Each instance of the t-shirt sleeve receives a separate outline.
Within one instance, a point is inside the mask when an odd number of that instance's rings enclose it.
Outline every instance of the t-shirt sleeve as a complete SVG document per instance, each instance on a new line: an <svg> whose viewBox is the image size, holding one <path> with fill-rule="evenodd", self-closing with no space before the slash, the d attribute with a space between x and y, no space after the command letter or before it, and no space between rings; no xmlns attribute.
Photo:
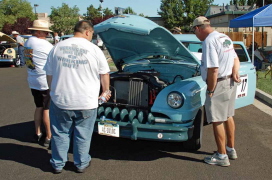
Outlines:
<svg viewBox="0 0 272 180"><path fill-rule="evenodd" d="M234 58L238 57L237 52L236 54L235 50L233 50L233 58Z"/></svg>
<svg viewBox="0 0 272 180"><path fill-rule="evenodd" d="M207 57L205 57L207 61L207 68L219 67L219 62L217 48L216 50L217 46L216 48L216 42L214 41L209 41L207 42L206 43L206 48L207 46L206 53L207 51L206 56Z"/></svg>
<svg viewBox="0 0 272 180"><path fill-rule="evenodd" d="M97 53L98 53L99 62L98 71L99 74L106 74L110 72L109 66L107 62L106 58L104 54L101 49L97 47L98 49Z"/></svg>

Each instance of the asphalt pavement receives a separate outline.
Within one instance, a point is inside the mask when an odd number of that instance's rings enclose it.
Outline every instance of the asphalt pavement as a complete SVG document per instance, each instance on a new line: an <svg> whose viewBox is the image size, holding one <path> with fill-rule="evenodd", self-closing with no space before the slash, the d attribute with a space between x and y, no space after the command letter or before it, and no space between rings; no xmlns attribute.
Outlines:
<svg viewBox="0 0 272 180"><path fill-rule="evenodd" d="M193 179L205 179L209 180L228 179L236 180L245 179L250 180L261 179L268 180L272 179L271 171L272 167L271 159L272 159L272 130L271 116L258 109L253 105L238 109L235 116L236 128L236 147L238 154L238 159L231 162L231 166L226 168L208 165L202 162L204 157L213 153L216 148L213 135L212 126L205 126L203 130L203 144L200 150L196 152L186 152L182 147L182 143L173 143L142 141L132 141L129 139L107 137L94 134L92 141L90 153L92 156L92 165L82 174L78 174L74 172L72 150L70 150L68 155L69 159L63 172L57 175L52 174L49 160L51 156L51 151L40 145L31 142L34 131L33 115L35 107L32 96L27 84L27 74L25 68L0 68L0 171L1 179L9 180L20 179L36 180L37 179L66 179L70 180L81 179L122 180L138 180Z"/></svg>

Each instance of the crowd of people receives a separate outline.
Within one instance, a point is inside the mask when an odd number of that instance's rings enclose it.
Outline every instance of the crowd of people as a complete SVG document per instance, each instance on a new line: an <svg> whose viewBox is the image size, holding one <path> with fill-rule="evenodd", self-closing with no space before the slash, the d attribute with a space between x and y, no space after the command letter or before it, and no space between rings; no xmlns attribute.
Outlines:
<svg viewBox="0 0 272 180"><path fill-rule="evenodd" d="M73 150L74 164L78 173L84 172L86 168L90 166L91 161L91 157L89 153L94 124L97 116L98 98L105 92L109 91L109 72L110 70L102 50L90 42L94 32L93 26L90 21L84 20L77 22L74 28L74 36L66 40L59 42L59 38L58 33L54 33L55 47L45 39L50 31L48 22L43 20L35 20L31 28L32 36L24 43L16 30L12 32L19 45L19 53L21 60L21 66L27 65L28 78L27 79L36 107L34 114L35 130L34 142L41 143L43 136L44 138L43 145L47 147L51 146L52 152L52 156L50 160L54 173L61 173L65 164L68 160L67 155L71 138L73 138ZM211 27L210 22L206 17L200 16L193 21L192 31L203 42L201 68L201 75L203 79L207 84L207 89L205 105L205 110L208 122L212 123L217 149L216 153L211 156L205 157L204 161L209 164L223 166L230 166L230 159L237 159L238 155L234 147L235 141L234 105L237 85L240 81L239 72L240 62L234 48L232 40L226 35L216 31ZM59 58L69 58L72 54L77 54L77 59L82 60L87 63L75 64L63 63ZM254 53L260 61L272 61L272 49L269 49L269 56L265 57L259 51L256 43ZM174 34L181 34L181 30L178 26L170 30ZM42 121L45 128L45 134L42 133L41 127ZM227 46L223 45L224 40L231 43ZM108 100L111 95L107 93L106 100ZM100 86L102 86L102 92L99 96ZM73 51L64 51L68 48ZM74 51L80 51L81 53L74 53ZM24 53L20 48L24 49Z"/></svg>

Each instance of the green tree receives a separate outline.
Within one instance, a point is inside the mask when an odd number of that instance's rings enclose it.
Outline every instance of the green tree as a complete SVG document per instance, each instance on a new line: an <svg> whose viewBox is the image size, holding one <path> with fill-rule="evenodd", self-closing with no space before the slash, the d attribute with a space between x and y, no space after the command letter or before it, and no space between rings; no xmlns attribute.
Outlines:
<svg viewBox="0 0 272 180"><path fill-rule="evenodd" d="M169 29L170 29L176 26L181 26L179 25L184 24L185 14L184 6L184 2L180 0L162 0L161 3L160 9L161 11L157 13L161 16L164 21L165 27Z"/></svg>
<svg viewBox="0 0 272 180"><path fill-rule="evenodd" d="M137 13L133 11L134 10L130 7L127 7L124 11L123 13L126 14L132 14L136 15Z"/></svg>
<svg viewBox="0 0 272 180"><path fill-rule="evenodd" d="M27 29L32 26L33 22L33 21L28 18L18 18L14 24L5 23L5 24L2 29L2 33L3 32L6 34L10 34L15 30L19 32L19 33L24 35L25 34L31 34L31 31Z"/></svg>
<svg viewBox="0 0 272 180"><path fill-rule="evenodd" d="M28 1L24 0L1 0L0 3L0 29L2 29L5 23L13 24L16 23L17 19L20 18L29 18L30 20L34 20L35 18L35 14L33 13L31 4Z"/></svg>
<svg viewBox="0 0 272 180"><path fill-rule="evenodd" d="M93 21L95 18L101 17L101 13L99 9L100 8L96 8L92 5L90 5L87 9L87 11L85 15L84 19Z"/></svg>
<svg viewBox="0 0 272 180"><path fill-rule="evenodd" d="M140 15L138 16L147 17L142 13L141 13L137 15Z"/></svg>
<svg viewBox="0 0 272 180"><path fill-rule="evenodd" d="M188 30L189 27L195 18L201 15L204 15L207 10L209 6L209 5L213 3L213 0L161 0L160 12L157 13L163 18L165 25L166 28L170 29L177 26L178 27L183 27L183 29Z"/></svg>
<svg viewBox="0 0 272 180"><path fill-rule="evenodd" d="M67 34L71 34L73 31L74 26L79 19L79 9L76 5L72 8L70 8L67 4L63 3L62 6L57 8L51 7L51 13L50 18L52 23L53 21L53 25L50 28L51 30L55 32Z"/></svg>
<svg viewBox="0 0 272 180"><path fill-rule="evenodd" d="M240 0L238 5L243 6L247 4L247 0Z"/></svg>
<svg viewBox="0 0 272 180"><path fill-rule="evenodd" d="M112 11L110 9L106 8L107 9L103 9L103 16L110 16L114 15Z"/></svg>

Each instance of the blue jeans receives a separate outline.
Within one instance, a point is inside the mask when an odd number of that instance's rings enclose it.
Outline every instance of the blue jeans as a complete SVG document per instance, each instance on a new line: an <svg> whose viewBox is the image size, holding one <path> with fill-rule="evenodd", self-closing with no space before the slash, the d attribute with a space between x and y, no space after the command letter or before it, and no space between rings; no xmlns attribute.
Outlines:
<svg viewBox="0 0 272 180"><path fill-rule="evenodd" d="M66 110L58 108L55 104L51 101L49 113L50 117L52 137L51 142L52 157L50 160L52 167L57 170L61 170L65 165L68 159L68 152L70 143L70 139L73 134L73 151L74 163L77 168L82 169L88 166L91 160L91 156L89 155L90 145L97 113L97 109L81 110Z"/></svg>
<svg viewBox="0 0 272 180"><path fill-rule="evenodd" d="M24 54L24 47L23 46L19 46L18 48L18 52L20 60L20 66L24 66L25 65Z"/></svg>

